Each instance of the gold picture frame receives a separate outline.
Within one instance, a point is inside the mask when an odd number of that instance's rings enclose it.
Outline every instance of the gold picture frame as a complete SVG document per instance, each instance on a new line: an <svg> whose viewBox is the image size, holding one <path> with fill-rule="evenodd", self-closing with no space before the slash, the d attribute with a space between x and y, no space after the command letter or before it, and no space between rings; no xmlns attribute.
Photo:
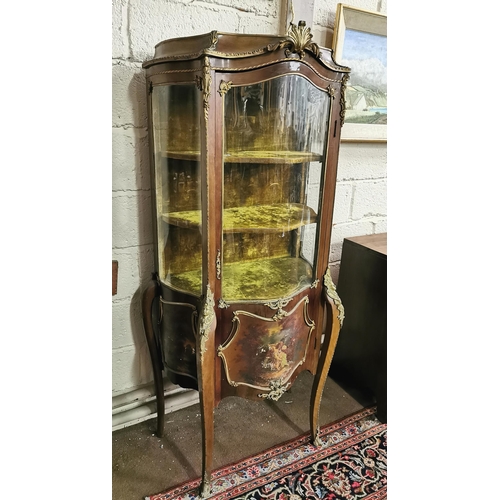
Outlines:
<svg viewBox="0 0 500 500"><path fill-rule="evenodd" d="M338 4L334 28L333 43L334 58L336 63L350 67L351 72L346 91L346 112L341 142L387 142L387 14L357 8L344 4Z"/></svg>

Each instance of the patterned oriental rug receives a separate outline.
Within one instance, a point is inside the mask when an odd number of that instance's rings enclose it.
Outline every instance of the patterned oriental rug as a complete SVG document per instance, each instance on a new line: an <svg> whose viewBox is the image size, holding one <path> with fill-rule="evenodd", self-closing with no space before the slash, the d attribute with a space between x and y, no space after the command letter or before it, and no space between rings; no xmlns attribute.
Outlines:
<svg viewBox="0 0 500 500"><path fill-rule="evenodd" d="M369 407L321 428L319 434L321 442L319 447L313 446L310 441L310 432L306 434L254 456L216 470L212 474L212 487L210 499L219 500L298 500L302 499L347 500L381 500L387 498L387 424L380 423L375 417L376 407ZM145 498L145 500L194 500L199 498L198 493L201 478L198 478L157 494Z"/></svg>

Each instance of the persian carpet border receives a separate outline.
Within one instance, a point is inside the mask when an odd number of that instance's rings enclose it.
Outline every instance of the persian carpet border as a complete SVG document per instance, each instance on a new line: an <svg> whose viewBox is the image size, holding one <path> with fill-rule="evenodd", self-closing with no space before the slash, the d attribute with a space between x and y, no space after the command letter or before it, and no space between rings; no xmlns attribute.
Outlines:
<svg viewBox="0 0 500 500"><path fill-rule="evenodd" d="M325 457L350 447L380 432L388 426L375 419L376 405L359 411L320 428L319 436L322 443L318 448L311 443L311 433L307 432L300 436L253 456L220 468L212 472L212 489L211 500L227 500L278 479L318 461ZM201 482L200 478L183 483L160 493L145 497L145 500L190 500L198 497L191 492L198 489ZM386 498L387 492L385 487L365 497L365 500L381 500ZM251 467L256 476L245 477L245 470Z"/></svg>

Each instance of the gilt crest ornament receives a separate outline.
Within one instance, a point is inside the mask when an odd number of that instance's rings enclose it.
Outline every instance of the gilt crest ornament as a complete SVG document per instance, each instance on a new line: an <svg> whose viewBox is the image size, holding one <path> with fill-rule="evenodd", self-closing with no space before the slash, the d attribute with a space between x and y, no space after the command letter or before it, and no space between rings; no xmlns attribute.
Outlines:
<svg viewBox="0 0 500 500"><path fill-rule="evenodd" d="M309 27L306 27L305 21L299 21L298 25L290 23L287 33L287 38L275 44L268 45L268 50L271 51L279 50L285 48L285 57L289 57L294 53L298 54L300 59L304 59L306 50L310 52L316 57L319 57L320 53L319 46L311 41L313 36Z"/></svg>

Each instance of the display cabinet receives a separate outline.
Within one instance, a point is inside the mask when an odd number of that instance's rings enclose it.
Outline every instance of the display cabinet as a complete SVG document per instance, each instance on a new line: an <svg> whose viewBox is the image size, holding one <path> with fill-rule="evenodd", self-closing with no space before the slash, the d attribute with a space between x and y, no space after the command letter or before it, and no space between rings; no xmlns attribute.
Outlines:
<svg viewBox="0 0 500 500"><path fill-rule="evenodd" d="M202 497L209 494L214 432L213 410L226 396L278 400L304 369L315 375L310 402L311 440L317 443L319 404L343 318L343 309L328 268L340 134L344 115L344 93L350 69L336 64L331 50L313 44L310 29L301 22L290 26L287 36L229 34L215 31L208 34L164 41L156 45L154 57L144 63L147 84L156 272L143 297L143 319L152 360L156 390L159 436L164 429L163 371L174 384L199 390L202 421Z"/></svg>

